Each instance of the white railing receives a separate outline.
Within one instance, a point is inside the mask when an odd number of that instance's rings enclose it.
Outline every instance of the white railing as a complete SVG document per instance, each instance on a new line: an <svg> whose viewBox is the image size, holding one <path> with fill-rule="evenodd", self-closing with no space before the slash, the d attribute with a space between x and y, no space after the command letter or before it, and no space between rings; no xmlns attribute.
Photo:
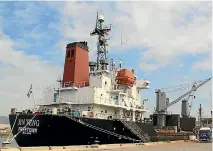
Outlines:
<svg viewBox="0 0 213 151"><path fill-rule="evenodd" d="M98 113L94 115L94 118L96 118L109 119L110 116L112 119L127 120L132 120L133 118L133 116L130 116L122 114L112 114L102 113ZM136 116L135 118L137 118Z"/></svg>
<svg viewBox="0 0 213 151"><path fill-rule="evenodd" d="M102 97L95 97L95 98L94 102L99 103L113 104L114 106L115 103L113 99L110 99Z"/></svg>
<svg viewBox="0 0 213 151"><path fill-rule="evenodd" d="M172 115L172 111L167 111L167 115L168 114Z"/></svg>
<svg viewBox="0 0 213 151"><path fill-rule="evenodd" d="M134 108L143 110L147 110L146 109L145 105L133 105L132 107L127 105L129 104L124 100L125 101L120 100L119 99L118 104L116 104L114 99L112 99L101 97L95 97L95 101L93 102L100 104L98 103L105 105L109 105L118 106L126 108L131 107L129 108Z"/></svg>
<svg viewBox="0 0 213 151"><path fill-rule="evenodd" d="M71 104L80 104L91 103L94 101L88 98L90 97L86 96L57 96L56 101L58 103L65 103L69 102ZM45 97L45 102L49 102L47 103L51 102L54 103L53 98L53 94L49 95L51 96Z"/></svg>
<svg viewBox="0 0 213 151"><path fill-rule="evenodd" d="M93 98L94 97L82 96L59 96L61 95L57 96L56 102L61 103L69 102L71 104L79 104L94 103L106 105L118 107L129 108L133 108L137 109L146 110L146 107L143 105L137 105L132 103L132 106L131 106L129 101L126 99L123 100L121 99L118 100L118 104L117 105L114 98L107 98L103 96L97 96ZM44 99L48 102L53 102L53 94L50 94Z"/></svg>
<svg viewBox="0 0 213 151"><path fill-rule="evenodd" d="M36 113L34 112L38 111L38 107L33 107L35 108L24 108L16 109L16 107L13 113L25 112L26 113L29 111L33 112L31 113ZM11 111L11 113L12 113L12 112Z"/></svg>
<svg viewBox="0 0 213 151"><path fill-rule="evenodd" d="M76 88L84 87L89 85L89 83L85 81L83 82L76 82L78 83L71 81L67 82L63 82L62 87L78 87Z"/></svg>
<svg viewBox="0 0 213 151"><path fill-rule="evenodd" d="M137 80L136 83L137 88L138 87L145 88L149 88L149 84L150 82L149 81L145 79L146 80Z"/></svg>
<svg viewBox="0 0 213 151"><path fill-rule="evenodd" d="M121 101L119 98L118 103L118 104L115 103L115 99L110 98L112 99L101 97L94 97L96 98L95 101L95 102L99 103L103 103L113 105L123 106L127 107L129 107L125 105L125 102Z"/></svg>
<svg viewBox="0 0 213 151"><path fill-rule="evenodd" d="M112 90L117 91L121 91L123 93L128 93L128 91L124 89L121 89L118 84L114 84L113 86L112 84Z"/></svg>
<svg viewBox="0 0 213 151"><path fill-rule="evenodd" d="M119 120L132 121L133 120L133 116L122 114L112 114L102 113L98 113L94 115L94 118L109 119L115 119ZM136 121L143 120L138 116L136 116L134 117Z"/></svg>
<svg viewBox="0 0 213 151"><path fill-rule="evenodd" d="M146 106L144 105L136 105L136 108L139 109L146 109Z"/></svg>
<svg viewBox="0 0 213 151"><path fill-rule="evenodd" d="M61 97L59 98L60 102L63 102L61 103L66 102L70 102L72 105L72 103L76 104L80 104L91 103L91 99L90 101L88 96L83 96L79 97L75 96L76 97L64 96L66 97Z"/></svg>

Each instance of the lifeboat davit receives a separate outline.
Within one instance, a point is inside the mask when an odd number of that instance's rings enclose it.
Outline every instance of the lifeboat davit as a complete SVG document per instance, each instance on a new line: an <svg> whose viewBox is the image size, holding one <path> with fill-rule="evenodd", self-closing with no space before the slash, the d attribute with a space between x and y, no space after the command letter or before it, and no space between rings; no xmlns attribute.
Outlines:
<svg viewBox="0 0 213 151"><path fill-rule="evenodd" d="M120 69L122 70L118 71L116 78L116 79L118 82L118 84L129 85L129 86L133 86L133 84L134 84L136 79L134 75L133 71L129 71L128 69Z"/></svg>

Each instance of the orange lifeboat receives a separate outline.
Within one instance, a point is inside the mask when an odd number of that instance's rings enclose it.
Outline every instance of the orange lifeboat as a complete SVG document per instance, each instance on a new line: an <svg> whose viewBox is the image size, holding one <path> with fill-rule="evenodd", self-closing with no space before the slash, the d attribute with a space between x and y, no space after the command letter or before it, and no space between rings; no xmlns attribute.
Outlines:
<svg viewBox="0 0 213 151"><path fill-rule="evenodd" d="M134 84L136 79L133 72L126 69L120 69L122 70L118 71L116 78L116 79L118 82L118 84L121 84L133 86L133 84Z"/></svg>

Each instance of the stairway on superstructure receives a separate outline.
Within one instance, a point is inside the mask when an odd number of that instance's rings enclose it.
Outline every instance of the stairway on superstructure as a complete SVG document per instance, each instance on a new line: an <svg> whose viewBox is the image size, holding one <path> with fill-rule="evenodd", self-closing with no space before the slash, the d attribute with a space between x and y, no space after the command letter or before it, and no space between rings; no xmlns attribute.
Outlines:
<svg viewBox="0 0 213 151"><path fill-rule="evenodd" d="M127 121L121 120L121 121L126 128L127 128L134 134L143 142L149 142L150 140L150 138L147 133L144 132L135 122L131 121Z"/></svg>

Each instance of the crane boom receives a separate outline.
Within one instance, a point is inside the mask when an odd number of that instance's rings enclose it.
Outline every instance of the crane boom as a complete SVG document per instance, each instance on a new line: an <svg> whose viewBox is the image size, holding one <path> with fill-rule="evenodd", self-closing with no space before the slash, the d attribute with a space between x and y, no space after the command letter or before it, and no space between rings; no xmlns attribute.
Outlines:
<svg viewBox="0 0 213 151"><path fill-rule="evenodd" d="M169 107L178 102L186 96L190 94L192 92L196 90L203 85L212 79L212 78L212 77L205 80L198 85L193 87L192 89L181 96L179 97L175 100L168 104L167 107L164 108L160 111L163 111L167 109Z"/></svg>

